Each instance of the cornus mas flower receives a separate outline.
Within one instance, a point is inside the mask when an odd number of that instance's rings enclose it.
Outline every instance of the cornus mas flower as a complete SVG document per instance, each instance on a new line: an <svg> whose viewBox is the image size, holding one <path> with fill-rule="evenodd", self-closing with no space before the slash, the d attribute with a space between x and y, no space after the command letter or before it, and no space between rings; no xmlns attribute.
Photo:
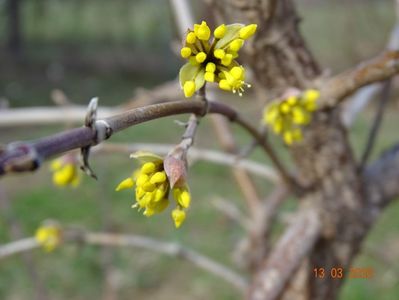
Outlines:
<svg viewBox="0 0 399 300"><path fill-rule="evenodd" d="M60 227L54 224L44 224L37 229L35 233L35 238L38 243L42 246L45 251L50 252L54 250L61 242L61 232Z"/></svg>
<svg viewBox="0 0 399 300"><path fill-rule="evenodd" d="M288 145L301 141L303 137L302 134L302 127L310 123L312 117L312 113L317 109L317 100L321 94L316 90L307 90L298 96L291 96L281 101L275 101L265 107L263 120L265 124L271 127L275 134L282 136L284 142Z"/></svg>
<svg viewBox="0 0 399 300"><path fill-rule="evenodd" d="M252 36L255 32L257 28L256 24L245 25L241 24L220 25L213 31L213 37L211 37L211 31L206 22L204 21L200 24L194 24L194 30L189 29L186 34L184 41L184 45L181 50L181 56L189 61L180 70L179 77L181 88L183 89L185 97L190 97L207 82L213 82L217 83L221 89L242 95L245 87L251 87L245 81L245 69L235 59L239 56L238 52L244 44L244 41Z"/></svg>
<svg viewBox="0 0 399 300"><path fill-rule="evenodd" d="M55 185L60 187L69 186L75 187L79 185L80 181L80 176L79 169L77 165L76 157L67 154L59 158L52 161L50 165L50 169L53 173L52 179L54 184Z"/></svg>
<svg viewBox="0 0 399 300"><path fill-rule="evenodd" d="M135 188L136 203L132 207L144 210L143 214L148 217L164 211L169 206L169 195L171 190L169 180L164 169L163 162L163 158L154 154L146 152L136 152L130 156L139 160L140 166L131 176L125 179L116 187L116 191ZM172 193L176 203L176 207L172 212L172 218L176 227L177 228L181 226L186 216L186 209L188 209L190 205L191 197L187 184L183 184L182 186L173 188Z"/></svg>

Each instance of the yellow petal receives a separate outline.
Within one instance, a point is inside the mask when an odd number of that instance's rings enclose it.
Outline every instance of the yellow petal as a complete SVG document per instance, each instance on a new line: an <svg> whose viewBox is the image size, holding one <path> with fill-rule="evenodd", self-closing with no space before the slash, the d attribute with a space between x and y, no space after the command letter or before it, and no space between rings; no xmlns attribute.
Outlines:
<svg viewBox="0 0 399 300"><path fill-rule="evenodd" d="M138 187L142 187L143 185L149 181L149 176L147 174L141 173L138 177L136 181L136 183Z"/></svg>
<svg viewBox="0 0 399 300"><path fill-rule="evenodd" d="M167 177L165 171L160 171L162 172L157 172L151 177L150 182L153 184L161 183L166 181Z"/></svg>
<svg viewBox="0 0 399 300"><path fill-rule="evenodd" d="M156 169L156 165L152 162L146 162L148 163L144 163L141 167L141 173L145 174L149 174L154 172Z"/></svg>
<svg viewBox="0 0 399 300"><path fill-rule="evenodd" d="M197 37L201 40L205 40L206 42L210 37L210 33L211 35L210 29L205 21L202 21L201 25L195 27L195 33Z"/></svg>
<svg viewBox="0 0 399 300"><path fill-rule="evenodd" d="M196 34L193 32L189 32L186 37L186 42L189 44L194 44L196 41Z"/></svg>
<svg viewBox="0 0 399 300"><path fill-rule="evenodd" d="M207 57L206 53L202 52L199 52L195 57L197 62L200 63L204 62L205 61Z"/></svg>
<svg viewBox="0 0 399 300"><path fill-rule="evenodd" d="M223 59L225 55L225 51L222 49L218 49L214 50L214 56L219 59Z"/></svg>
<svg viewBox="0 0 399 300"><path fill-rule="evenodd" d="M180 53L183 58L187 58L190 57L190 56L192 52L190 48L188 47L184 47L182 48Z"/></svg>
<svg viewBox="0 0 399 300"><path fill-rule="evenodd" d="M221 90L231 91L232 87L231 87L226 79L221 79L223 80L220 80L219 84L219 88L223 89Z"/></svg>
<svg viewBox="0 0 399 300"><path fill-rule="evenodd" d="M226 32L226 26L227 25L223 24L219 26L214 30L214 35L216 39L220 39L223 38Z"/></svg>
<svg viewBox="0 0 399 300"><path fill-rule="evenodd" d="M236 52L240 50L244 43L244 40L242 39L236 39L234 40L230 43L229 48L231 51Z"/></svg>
<svg viewBox="0 0 399 300"><path fill-rule="evenodd" d="M241 39L247 39L253 35L256 32L257 26L256 24L250 24L240 29L239 35Z"/></svg>
<svg viewBox="0 0 399 300"><path fill-rule="evenodd" d="M186 81L183 88L185 97L188 98L193 96L195 92L196 88L194 81L190 80L192 81Z"/></svg>
<svg viewBox="0 0 399 300"><path fill-rule="evenodd" d="M183 210L179 209L174 209L172 212L172 217L174 221L175 227L178 228L179 228L184 221L186 217L186 213Z"/></svg>
<svg viewBox="0 0 399 300"><path fill-rule="evenodd" d="M216 69L216 65L214 63L210 62L208 62L206 66L206 67L205 71L208 72L214 73Z"/></svg>
<svg viewBox="0 0 399 300"><path fill-rule="evenodd" d="M215 74L212 72L205 72L205 73L204 77L206 81L210 82L214 82L215 80Z"/></svg>
<svg viewBox="0 0 399 300"><path fill-rule="evenodd" d="M131 188L134 186L134 182L132 178L129 177L129 178L124 179L123 181L119 183L120 184L116 187L115 191L118 191L126 189Z"/></svg>

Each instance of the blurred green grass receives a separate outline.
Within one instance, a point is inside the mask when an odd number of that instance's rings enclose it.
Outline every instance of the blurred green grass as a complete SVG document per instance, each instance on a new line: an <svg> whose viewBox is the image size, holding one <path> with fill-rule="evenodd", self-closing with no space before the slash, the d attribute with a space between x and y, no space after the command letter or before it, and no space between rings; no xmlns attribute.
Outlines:
<svg viewBox="0 0 399 300"><path fill-rule="evenodd" d="M175 76L178 66L169 49L169 39L172 34L170 18L158 1L118 1L118 5L102 0L95 4L91 1L52 1L47 1L44 13L31 1L27 1L24 10L28 63L19 69L5 64L0 71L0 96L10 98L12 106L51 104L49 93L52 88L62 88L75 102L84 103L94 95L99 95L102 104L117 104L129 97L136 86L149 87ZM134 164L126 155L93 156L92 163L100 178L99 183L86 178L77 190L57 189L51 185L51 176L46 166L35 175L30 174L8 177L2 180L12 203L11 209L0 213L0 242L4 243L11 240L7 221L10 216L20 222L24 235L31 236L42 220L52 217L67 225L81 226L98 232L108 225L115 231L153 236L163 240L176 241L200 251L226 264L232 264L231 252L243 233L242 229L217 212L211 204L212 198L219 196L231 201L245 211L240 194L227 168L199 162L190 169L190 184L193 195L193 203L187 221L180 230L175 230L168 212L152 218L145 217L130 208L134 197L127 192L115 193L113 188L134 169ZM306 3L299 0L303 31L311 47L324 66L330 66L333 72L339 71L363 59L371 56L383 48L394 19L394 12L389 1L348 2L344 5L342 1L317 2ZM118 296L122 299L239 299L237 292L224 282L182 261L136 249L114 249L112 260L117 269L120 288ZM33 259L42 280L49 289L50 299L101 299L104 283L103 250L97 247L68 245L48 255L37 249L33 254ZM70 52L82 61L97 53L99 57L115 51L130 52L135 56L147 52L164 56L170 65L166 72L155 75L123 70L119 71L99 72L95 69L64 66L64 74L61 80L51 80L47 73ZM355 263L357 267L373 267L377 273L373 280L355 279L347 281L340 299L394 299L399 294L398 279L387 276L399 268L398 263L388 265L367 253L359 256ZM20 257L14 257L0 263L0 299L30 299L34 288ZM113 137L112 141L129 142L153 142L176 143L180 138L181 128L172 123L179 116L136 126ZM365 247L382 247L399 234L399 206L396 202L388 208L365 243ZM397 108L393 108L387 115L372 158L397 140ZM373 115L367 110L359 119L351 130L350 139L358 158L361 153ZM0 131L0 143L34 138L55 132L63 127L41 128L36 130L16 129ZM209 135L210 125L205 119L201 125L196 145L217 148L216 139ZM238 101L233 103L253 120L260 116L248 104L240 105ZM251 141L240 129L234 129L241 146ZM270 190L270 186L257 179L258 188L265 196ZM263 162L269 162L258 149L250 158ZM278 146L279 152L286 161L289 157L277 139L272 139ZM282 212L294 211L296 204L292 199L284 207ZM4 26L0 26L0 36L4 35Z"/></svg>

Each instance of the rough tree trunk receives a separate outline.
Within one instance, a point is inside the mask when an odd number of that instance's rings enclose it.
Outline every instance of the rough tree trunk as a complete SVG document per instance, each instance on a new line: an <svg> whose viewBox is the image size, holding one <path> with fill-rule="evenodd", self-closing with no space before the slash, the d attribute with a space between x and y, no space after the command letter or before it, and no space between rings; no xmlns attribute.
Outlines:
<svg viewBox="0 0 399 300"><path fill-rule="evenodd" d="M298 178L305 178L305 184L311 187L300 200L302 209L308 206L317 208L322 216L322 232L311 252L305 260L282 294L278 295L283 299L336 299L339 293L339 288L345 280L325 276L323 279L314 277L313 269L321 267L327 272L333 268L348 269L372 223L368 207L368 196L365 192L361 174L357 172L357 166L348 140L346 131L339 116L339 109L335 108L316 112L311 125L306 129L303 143L290 149L299 174ZM266 98L274 97L282 94L289 87L305 88L315 87L320 75L320 69L306 45L298 29L299 20L291 0L253 0L249 1L239 0L223 0L221 1L206 1L216 7L216 16L227 22L257 23L259 30L249 50L247 63L252 67L257 81L267 92ZM254 271L254 280L252 288L249 292L249 299L277 299L272 296L258 297L252 290L263 285L261 273L268 255L266 251L263 256L256 255L258 269Z"/></svg>

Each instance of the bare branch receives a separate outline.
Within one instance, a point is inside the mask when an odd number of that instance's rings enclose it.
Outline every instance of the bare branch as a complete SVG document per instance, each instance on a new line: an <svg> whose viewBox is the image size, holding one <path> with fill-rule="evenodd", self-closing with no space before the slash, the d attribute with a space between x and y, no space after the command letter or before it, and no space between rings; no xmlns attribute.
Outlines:
<svg viewBox="0 0 399 300"><path fill-rule="evenodd" d="M316 242L321 232L321 221L318 212L310 207L306 207L300 211L296 218L280 239L269 256L255 275L253 286L249 289L249 295L248 299L255 300L271 300L278 299L290 279L301 264L303 260L312 249Z"/></svg>
<svg viewBox="0 0 399 300"><path fill-rule="evenodd" d="M213 260L193 250L184 247L179 244L171 242L164 242L148 237L136 235L130 235L107 233L98 233L84 232L70 229L65 231L63 242L71 242L84 243L92 245L96 245L118 247L129 247L140 248L186 260L199 268L211 273L223 279L238 289L244 292L247 287L247 283L245 279L232 270ZM27 238L0 246L0 260L9 256L40 247L34 238Z"/></svg>
<svg viewBox="0 0 399 300"><path fill-rule="evenodd" d="M15 254L17 254L32 250L40 247L40 245L36 242L35 238L31 237L32 238L27 238L19 240L6 244L0 246L0 260Z"/></svg>
<svg viewBox="0 0 399 300"><path fill-rule="evenodd" d="M220 114L244 128L250 134L257 139L259 143L268 155L281 173L284 180L289 186L293 186L293 180L287 172L268 143L260 133L234 110L228 106L219 102L210 101L206 102L194 100L188 102L178 101L174 102L157 104L134 109L112 117L96 121L101 125L106 124L113 133L143 122L163 117L186 113L193 113L199 115L203 115L206 108L209 113L215 113ZM98 143L96 132L86 127L82 127L65 131L55 135L43 138L33 142L27 143L10 144L4 149L0 149L0 175L9 172L18 172L31 171L37 169L40 165L41 161L55 155L74 149Z"/></svg>
<svg viewBox="0 0 399 300"><path fill-rule="evenodd" d="M198 161L196 160L206 161L222 165L238 167L256 175L264 178L273 183L277 183L281 182L279 176L275 171L275 170L268 166L254 161L243 159L239 159L234 155L213 150L195 147L191 147L188 156L188 161ZM166 155L175 146L170 144L135 143L131 144L102 143L93 149L93 154L98 153L98 154L105 153L130 153L144 149L161 155Z"/></svg>
<svg viewBox="0 0 399 300"><path fill-rule="evenodd" d="M71 106L55 107L45 107L17 108L0 110L0 127L30 126L35 125L43 125L60 124L61 122L70 123L82 123L87 111L87 107L79 105L69 105ZM99 107L98 112L99 116L103 118L112 116L122 112L122 109L118 108L104 107Z"/></svg>
<svg viewBox="0 0 399 300"><path fill-rule="evenodd" d="M371 60L363 63L353 69L340 74L327 80L321 87L321 97L319 101L319 106L321 109L334 107L346 97L365 85L385 80L399 73L399 51L386 51Z"/></svg>
<svg viewBox="0 0 399 300"><path fill-rule="evenodd" d="M361 172L365 165L366 165L373 148L383 117L385 107L388 102L390 95L391 85L391 81L389 78L385 83L383 89L381 93L381 99L378 104L375 117L367 139L366 145L363 153L361 159L359 166L359 171Z"/></svg>
<svg viewBox="0 0 399 300"><path fill-rule="evenodd" d="M233 220L242 227L247 230L249 230L251 222L241 211L232 201L227 200L220 198L216 198L211 202L215 208L232 220Z"/></svg>
<svg viewBox="0 0 399 300"><path fill-rule="evenodd" d="M372 215L372 221L378 216L378 212L392 200L399 195L399 143L394 146L381 155L381 157L370 165L364 171L363 179L365 183L364 185L366 188L368 201L371 207L369 211Z"/></svg>

